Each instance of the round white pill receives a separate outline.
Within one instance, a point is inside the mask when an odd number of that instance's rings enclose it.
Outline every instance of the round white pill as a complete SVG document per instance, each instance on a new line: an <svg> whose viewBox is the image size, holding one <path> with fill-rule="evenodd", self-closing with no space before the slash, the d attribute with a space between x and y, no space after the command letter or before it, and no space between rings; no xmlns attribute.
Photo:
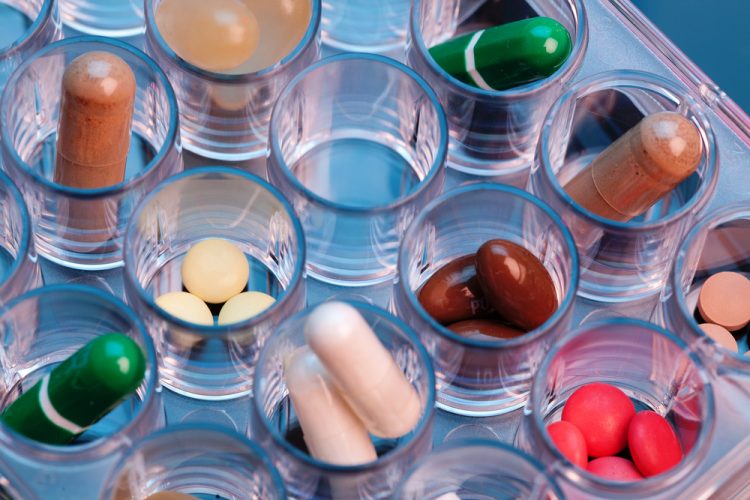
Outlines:
<svg viewBox="0 0 750 500"><path fill-rule="evenodd" d="M213 316L210 310L204 301L189 292L170 292L160 296L155 301L158 306L166 311L170 314L185 321L201 325L214 325Z"/></svg>
<svg viewBox="0 0 750 500"><path fill-rule="evenodd" d="M181 267L181 273L183 284L188 291L208 303L219 304L242 292L247 285L250 271L249 264L245 255L237 246L225 239L211 238L200 242L192 247L186 254Z"/></svg>
<svg viewBox="0 0 750 500"><path fill-rule="evenodd" d="M275 302L275 298L262 292L254 291L250 291L241 293L231 298L224 304L219 313L218 320L218 324L222 325L240 322L248 319L259 314L268 308Z"/></svg>

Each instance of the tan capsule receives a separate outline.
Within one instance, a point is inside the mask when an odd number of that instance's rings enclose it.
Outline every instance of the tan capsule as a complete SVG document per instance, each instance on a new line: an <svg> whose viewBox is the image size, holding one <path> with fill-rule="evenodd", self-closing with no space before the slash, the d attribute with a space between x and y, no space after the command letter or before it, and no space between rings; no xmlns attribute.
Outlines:
<svg viewBox="0 0 750 500"><path fill-rule="evenodd" d="M54 181L70 187L92 189L110 186L123 181L130 143L132 119L136 92L136 79L129 65L119 57L109 52L96 51L87 53L73 60L64 73L62 87L62 95L57 142L57 151Z"/></svg>
<svg viewBox="0 0 750 500"><path fill-rule="evenodd" d="M720 272L709 277L703 284L700 291L698 301L698 307L701 317L706 321L721 326L730 331L736 331L746 326L750 321L750 280L741 274L733 272Z"/></svg>
<svg viewBox="0 0 750 500"><path fill-rule="evenodd" d="M661 112L647 116L595 158L591 163L563 187L575 201L588 210L606 218L625 222L643 213L665 195L670 192L696 170L702 158L702 144L700 134L696 126L684 116L674 112Z"/></svg>
<svg viewBox="0 0 750 500"><path fill-rule="evenodd" d="M351 305L340 302L328 302L319 306L310 314L303 331L309 346L318 357L349 404L371 433L382 438L398 438L414 429L421 415L421 402L418 394L392 356L358 311Z"/></svg>

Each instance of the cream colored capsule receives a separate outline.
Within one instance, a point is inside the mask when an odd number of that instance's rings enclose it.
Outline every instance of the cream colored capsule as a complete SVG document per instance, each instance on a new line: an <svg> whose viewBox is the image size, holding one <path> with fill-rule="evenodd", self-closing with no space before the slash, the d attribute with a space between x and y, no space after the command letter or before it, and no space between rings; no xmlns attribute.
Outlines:
<svg viewBox="0 0 750 500"><path fill-rule="evenodd" d="M397 438L411 431L417 424L421 414L421 403L417 393L393 358L364 319L353 306L341 302L328 302L317 307L310 315L305 326L305 338L339 387L350 405L372 434L385 438Z"/></svg>
<svg viewBox="0 0 750 500"><path fill-rule="evenodd" d="M377 453L365 427L343 398L320 361L308 347L301 347L294 351L285 361L285 379L289 394L303 432L304 440L311 455L324 462L340 465L356 465L377 460Z"/></svg>
<svg viewBox="0 0 750 500"><path fill-rule="evenodd" d="M190 293L181 292L169 292L158 297L155 302L158 306L174 316L187 322L203 325L213 325L213 316L207 305L201 299Z"/></svg>
<svg viewBox="0 0 750 500"><path fill-rule="evenodd" d="M245 255L239 248L228 240L217 238L211 238L202 241L191 247L185 256L181 266L181 273L183 284L188 291L206 302L213 304L221 304L243 291L247 285L250 271L249 264Z"/></svg>
<svg viewBox="0 0 750 500"><path fill-rule="evenodd" d="M218 324L222 325L240 322L248 319L261 313L275 303L275 298L262 292L253 291L244 292L231 298L224 304L219 313L218 320Z"/></svg>

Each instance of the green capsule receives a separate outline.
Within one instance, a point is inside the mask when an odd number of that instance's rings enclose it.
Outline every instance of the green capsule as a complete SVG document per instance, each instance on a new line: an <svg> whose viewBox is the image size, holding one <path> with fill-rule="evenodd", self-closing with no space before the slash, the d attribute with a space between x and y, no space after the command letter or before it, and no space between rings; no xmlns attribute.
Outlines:
<svg viewBox="0 0 750 500"><path fill-rule="evenodd" d="M545 78L551 75L561 67L570 55L572 44L569 32L557 21L544 17L535 17L463 35L430 48L429 52L436 62L447 72L464 83L487 90L504 90Z"/></svg>
<svg viewBox="0 0 750 500"><path fill-rule="evenodd" d="M29 438L49 444L67 444L109 412L140 385L144 377L146 362L142 349L130 338L120 333L111 333L96 338L84 346L58 366L6 408L0 417L6 425Z"/></svg>

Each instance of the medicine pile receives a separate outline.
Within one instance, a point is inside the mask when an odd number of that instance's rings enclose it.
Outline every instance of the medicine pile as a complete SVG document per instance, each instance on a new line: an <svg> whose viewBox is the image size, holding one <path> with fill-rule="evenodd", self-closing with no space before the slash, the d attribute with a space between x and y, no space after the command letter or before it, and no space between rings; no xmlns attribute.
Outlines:
<svg viewBox="0 0 750 500"><path fill-rule="evenodd" d="M558 302L554 283L543 263L524 247L506 240L494 239L482 244L475 255L468 255L457 258L438 270L419 291L419 302L434 319L459 335L477 339L499 338L504 339L515 338L539 327L553 315L558 306Z"/></svg>
<svg viewBox="0 0 750 500"><path fill-rule="evenodd" d="M397 439L408 433L416 426L422 411L421 404L416 392L390 354L364 319L353 307L345 303L329 302L316 307L306 322L304 335L309 345L292 352L285 362L285 381L302 429L304 441L311 455L325 462L340 465L354 465L375 461L379 456L369 435L387 439Z"/></svg>
<svg viewBox="0 0 750 500"><path fill-rule="evenodd" d="M224 325L241 322L257 315L273 305L275 298L258 291L244 291L247 287L250 274L250 267L246 256L236 245L224 239L210 238L193 245L185 255L180 268L182 281L185 290L166 293L156 298L156 304L170 314L185 321L205 326ZM218 310L216 322L210 306Z"/></svg>
<svg viewBox="0 0 750 500"><path fill-rule="evenodd" d="M637 412L631 399L618 388L607 384L595 383L586 385L573 392L564 405L561 420L547 425L547 432L562 454L577 466L595 475L614 481L636 481L663 473L678 465L683 456L680 442L671 424L663 417L654 411L644 410Z"/></svg>

